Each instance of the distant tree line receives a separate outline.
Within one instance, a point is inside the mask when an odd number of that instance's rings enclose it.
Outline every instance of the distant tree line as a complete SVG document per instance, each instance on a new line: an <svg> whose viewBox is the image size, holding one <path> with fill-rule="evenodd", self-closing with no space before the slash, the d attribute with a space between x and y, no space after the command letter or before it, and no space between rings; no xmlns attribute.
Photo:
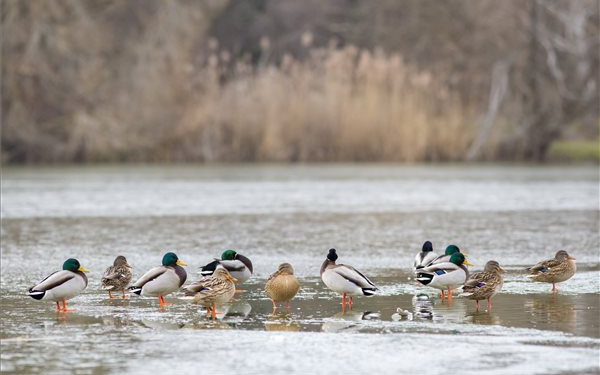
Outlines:
<svg viewBox="0 0 600 375"><path fill-rule="evenodd" d="M489 160L544 161L551 143L558 139L598 139L600 116L599 112L600 4L598 0L563 1L519 0L442 1L432 0L331 0L162 1L154 0L42 0L34 1L2 0L1 6L1 79L2 162L10 163L181 161L199 162L260 161L442 161Z"/></svg>

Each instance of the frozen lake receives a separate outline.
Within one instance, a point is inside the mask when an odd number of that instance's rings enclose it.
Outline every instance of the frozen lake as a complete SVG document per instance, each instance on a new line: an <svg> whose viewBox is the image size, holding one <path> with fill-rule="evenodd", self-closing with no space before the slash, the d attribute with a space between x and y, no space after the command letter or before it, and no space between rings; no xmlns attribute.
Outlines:
<svg viewBox="0 0 600 375"><path fill-rule="evenodd" d="M130 166L4 168L2 172L1 299L1 371L11 373L196 373L201 372L247 374L284 373L467 373L513 374L600 373L600 243L599 180L597 167L423 166L375 165ZM152 298L109 301L99 287L101 274L119 253L125 255L134 269L134 278L158 263L165 251L175 251L188 265L188 281L196 278L198 268L229 247L252 258L256 272L221 320L215 324L174 294L165 298L175 304L161 313ZM414 256L426 239L432 241L437 252L452 242L460 246L478 271L491 258L508 270L502 293L494 298L493 311L475 313L474 302L456 298L451 306L435 297L435 290L415 285L410 270ZM56 315L51 302L38 302L25 295L26 290L61 265L67 257L77 257L89 271L89 288L70 302L76 313ZM341 262L353 265L369 276L382 290L373 298L356 298L353 312L340 313L339 297L322 286L318 269L330 247L337 247ZM292 263L302 286L290 312L271 316L271 304L262 291L266 278L282 261ZM559 293L553 296L548 285L526 280L523 268L554 255L561 248L577 257L578 272L572 279L558 285ZM414 320L393 321L391 317L397 306L415 312ZM426 294L429 298L417 301L416 294Z"/></svg>

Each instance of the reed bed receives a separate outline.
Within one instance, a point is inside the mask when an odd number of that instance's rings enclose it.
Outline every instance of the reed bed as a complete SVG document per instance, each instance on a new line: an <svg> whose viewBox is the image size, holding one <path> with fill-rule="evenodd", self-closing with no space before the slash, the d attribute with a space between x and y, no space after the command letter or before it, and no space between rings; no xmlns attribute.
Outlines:
<svg viewBox="0 0 600 375"><path fill-rule="evenodd" d="M372 52L351 47L341 48L314 49L307 60L299 61L285 55L279 65L261 64L256 68L241 62L234 64L232 73L224 84L220 80L228 62L218 54L211 56L207 65L199 74L200 83L192 104L173 135L174 140L168 143L180 146L178 157L184 160L227 161L309 162L318 161L392 161L396 162L449 161L462 159L475 135L474 117L448 89L437 83L432 75L409 66L397 55L389 55L379 50Z"/></svg>

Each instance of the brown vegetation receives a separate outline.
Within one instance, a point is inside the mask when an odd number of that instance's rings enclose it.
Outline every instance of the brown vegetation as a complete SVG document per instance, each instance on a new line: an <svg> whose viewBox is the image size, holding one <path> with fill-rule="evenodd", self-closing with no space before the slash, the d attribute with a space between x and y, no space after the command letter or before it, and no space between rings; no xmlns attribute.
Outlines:
<svg viewBox="0 0 600 375"><path fill-rule="evenodd" d="M598 2L468 1L440 2L436 1L320 2L316 0L188 1L117 1L41 0L33 2L3 0L2 5L2 160L8 162L228 161L433 161L510 159L517 160L543 160L551 141L563 137L598 137Z"/></svg>

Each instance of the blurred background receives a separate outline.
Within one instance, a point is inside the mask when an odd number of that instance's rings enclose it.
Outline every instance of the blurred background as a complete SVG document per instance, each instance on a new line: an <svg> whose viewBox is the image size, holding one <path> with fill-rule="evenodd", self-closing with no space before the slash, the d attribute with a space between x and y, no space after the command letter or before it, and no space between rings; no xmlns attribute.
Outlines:
<svg viewBox="0 0 600 375"><path fill-rule="evenodd" d="M2 163L183 162L276 162L379 161L402 162L481 161L575 161L599 159L599 1L526 1L340 0L156 1L5 0L1 1L2 39Z"/></svg>

